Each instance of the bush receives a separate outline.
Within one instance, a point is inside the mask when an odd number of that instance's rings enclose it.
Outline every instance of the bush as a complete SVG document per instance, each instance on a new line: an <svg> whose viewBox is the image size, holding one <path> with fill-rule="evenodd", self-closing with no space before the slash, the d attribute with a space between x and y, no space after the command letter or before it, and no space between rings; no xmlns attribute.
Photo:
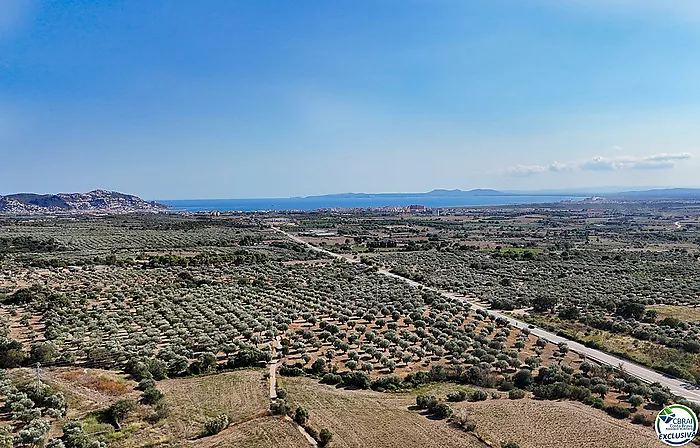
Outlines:
<svg viewBox="0 0 700 448"><path fill-rule="evenodd" d="M295 412L294 417L295 422L299 424L299 425L303 427L307 422L309 417L309 413L306 409L302 407L298 407Z"/></svg>
<svg viewBox="0 0 700 448"><path fill-rule="evenodd" d="M371 378L367 373L363 372L359 372L344 372L340 375L344 384L348 386L354 386L363 389L369 389L371 384Z"/></svg>
<svg viewBox="0 0 700 448"><path fill-rule="evenodd" d="M628 401L632 406L633 408L637 408L638 407L644 402L644 398L640 395L631 395Z"/></svg>
<svg viewBox="0 0 700 448"><path fill-rule="evenodd" d="M142 399L143 403L151 405L158 403L164 397L161 391L154 387L150 387L142 392Z"/></svg>
<svg viewBox="0 0 700 448"><path fill-rule="evenodd" d="M162 361L158 359L149 359L146 363L147 370L153 378L156 381L164 379L167 377L167 369L166 364Z"/></svg>
<svg viewBox="0 0 700 448"><path fill-rule="evenodd" d="M119 399L108 408L106 413L113 421L118 429L122 429L121 428L120 422L126 418L127 418L130 413L136 410L137 405L133 400L127 399Z"/></svg>
<svg viewBox="0 0 700 448"><path fill-rule="evenodd" d="M508 395L509 399L521 399L525 397L526 395L526 391L521 389L514 389L510 391Z"/></svg>
<svg viewBox="0 0 700 448"><path fill-rule="evenodd" d="M489 394L482 390L475 390L469 394L469 401L475 402L478 401L483 401L487 400Z"/></svg>
<svg viewBox="0 0 700 448"><path fill-rule="evenodd" d="M628 408L617 405L611 405L613 406L608 406L604 408L605 412L614 417L620 419L626 418L630 416L630 411Z"/></svg>
<svg viewBox="0 0 700 448"><path fill-rule="evenodd" d="M660 390L656 390L652 393L651 398L652 402L661 406L665 406L670 400L670 395L664 391Z"/></svg>
<svg viewBox="0 0 700 448"><path fill-rule="evenodd" d="M26 361L26 354L23 350L23 345L19 342L11 339L3 338L4 340L0 342L0 368L4 369L18 367Z"/></svg>
<svg viewBox="0 0 700 448"><path fill-rule="evenodd" d="M416 398L416 406L420 409L425 409L429 410L434 407L437 403L437 399L433 396L425 395L418 395Z"/></svg>
<svg viewBox="0 0 700 448"><path fill-rule="evenodd" d="M64 442L60 439L53 438L48 440L47 444L44 446L47 448L65 448L65 446ZM5 446L9 447L13 446L11 440L8 445L3 445L1 441L0 442L0 447L5 447Z"/></svg>
<svg viewBox="0 0 700 448"><path fill-rule="evenodd" d="M533 378L532 373L529 369L522 369L516 373L513 377L513 382L515 387L520 389L524 389L526 390L530 388L534 382Z"/></svg>
<svg viewBox="0 0 700 448"><path fill-rule="evenodd" d="M584 402L589 399L592 395L591 391L588 388L576 386L569 386L569 396L572 400L576 400L582 402Z"/></svg>
<svg viewBox="0 0 700 448"><path fill-rule="evenodd" d="M314 362L311 367L311 369L312 373L316 374L320 374L324 372L326 367L326 360L322 358L317 358Z"/></svg>
<svg viewBox="0 0 700 448"><path fill-rule="evenodd" d="M516 442L512 441L508 441L501 444L501 448L520 448L520 445Z"/></svg>
<svg viewBox="0 0 700 448"><path fill-rule="evenodd" d="M590 396L590 397L585 400L584 399L584 404L591 406L597 409L603 409L605 405L604 404L603 400L598 397Z"/></svg>
<svg viewBox="0 0 700 448"><path fill-rule="evenodd" d="M634 424L641 424L645 426L652 426L652 421L645 416L641 414L635 414L632 420L633 425Z"/></svg>
<svg viewBox="0 0 700 448"><path fill-rule="evenodd" d="M503 380L499 386L499 390L503 391L507 391L506 392L511 390L516 387L515 386L514 383L510 380Z"/></svg>
<svg viewBox="0 0 700 448"><path fill-rule="evenodd" d="M205 423L205 430L207 435L214 435L219 433L223 430L228 427L229 423L230 423L228 415L224 414L219 414L214 418L210 420Z"/></svg>
<svg viewBox="0 0 700 448"><path fill-rule="evenodd" d="M37 418L32 420L20 430L15 440L17 442L22 446L26 445L35 446L41 446L44 442L45 436L48 432L50 428L50 424L48 420Z"/></svg>
<svg viewBox="0 0 700 448"><path fill-rule="evenodd" d="M318 437L318 441L320 446L323 447L327 446L332 440L332 434L329 430L324 428L319 432Z"/></svg>
<svg viewBox="0 0 700 448"><path fill-rule="evenodd" d="M444 403L437 403L432 409L433 415L441 419L450 418L453 414L453 410L448 404Z"/></svg>
<svg viewBox="0 0 700 448"><path fill-rule="evenodd" d="M30 350L30 361L34 363L38 362L44 364L52 363L54 361L60 356L59 350L53 342L36 342L31 345Z"/></svg>
<svg viewBox="0 0 700 448"><path fill-rule="evenodd" d="M447 394L447 400L451 402L460 402L466 400L468 395L467 391L463 390L457 390L459 391L452 392Z"/></svg>
<svg viewBox="0 0 700 448"><path fill-rule="evenodd" d="M260 351L252 349L246 349L236 352L233 357L232 357L227 360L227 368L238 368L249 367L257 365L260 361L264 361L265 357Z"/></svg>
<svg viewBox="0 0 700 448"><path fill-rule="evenodd" d="M342 383L343 379L340 375L331 373L326 373L323 377L321 381L323 383L332 385Z"/></svg>
<svg viewBox="0 0 700 448"><path fill-rule="evenodd" d="M286 414L288 409L285 401L281 399L277 399L279 400L273 401L270 405L270 412L274 415L284 415Z"/></svg>
<svg viewBox="0 0 700 448"><path fill-rule="evenodd" d="M155 388L156 386L156 382L152 379L154 378L143 378L139 383L137 387L139 390L144 391L150 388Z"/></svg>
<svg viewBox="0 0 700 448"><path fill-rule="evenodd" d="M408 388L415 388L420 386L426 384L430 383L431 381L430 375L426 372L418 372L414 373L410 373L404 378L404 382Z"/></svg>
<svg viewBox="0 0 700 448"><path fill-rule="evenodd" d="M402 387L402 383L399 377L395 376L383 376L372 382L371 389L379 391L394 391L399 389Z"/></svg>
<svg viewBox="0 0 700 448"><path fill-rule="evenodd" d="M540 399L554 400L562 398L569 398L571 391L572 386L569 385L563 382L557 382L552 384L536 386L533 390L533 396Z"/></svg>

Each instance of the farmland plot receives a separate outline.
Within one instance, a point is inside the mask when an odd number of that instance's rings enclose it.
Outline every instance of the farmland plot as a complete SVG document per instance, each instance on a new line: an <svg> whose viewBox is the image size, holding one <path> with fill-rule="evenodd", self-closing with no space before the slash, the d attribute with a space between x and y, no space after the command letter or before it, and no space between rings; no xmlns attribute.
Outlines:
<svg viewBox="0 0 700 448"><path fill-rule="evenodd" d="M179 439L186 439L196 436L201 432L205 422L219 414L226 414L234 424L260 415L266 411L268 406L268 400L262 379L262 372L255 370L249 370L195 378L167 380L158 383L165 396L165 402L170 406L170 415L167 419L168 432Z"/></svg>
<svg viewBox="0 0 700 448"><path fill-rule="evenodd" d="M660 448L666 446L657 439L653 429L639 425L635 426L606 415L603 411L591 408L579 403L567 401L541 401L525 399L526 400L498 400L486 402L465 403L454 406L458 409L464 409L477 422L477 431L488 440L497 441L515 440L523 448L556 448L572 446L587 448L626 448L630 447L649 448Z"/></svg>
<svg viewBox="0 0 700 448"><path fill-rule="evenodd" d="M407 448L459 446L464 447L483 447L484 445L471 435L451 427L444 421L431 420L408 408L416 403L414 398L373 392L338 389L303 378L284 379L284 385L289 391L289 401L292 407L303 406L310 412L310 424L317 429L328 428L334 435L333 446L351 448L367 447L372 448Z"/></svg>
<svg viewBox="0 0 700 448"><path fill-rule="evenodd" d="M296 428L292 422L283 420L278 417L263 417L258 419L241 423L216 436L203 440L197 441L197 446L205 448L226 448L230 447L251 448L303 448L311 445Z"/></svg>

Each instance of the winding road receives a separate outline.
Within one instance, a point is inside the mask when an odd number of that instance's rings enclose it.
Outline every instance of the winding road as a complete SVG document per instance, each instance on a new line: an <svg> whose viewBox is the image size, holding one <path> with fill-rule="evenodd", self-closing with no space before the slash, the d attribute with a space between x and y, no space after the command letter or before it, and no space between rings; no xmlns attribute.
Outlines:
<svg viewBox="0 0 700 448"><path fill-rule="evenodd" d="M700 403L700 387L643 366L586 346L542 329L536 327L529 329L531 333L548 341L555 344L565 342L573 352L584 355L588 359L600 363L623 369L627 373L647 383L658 383L669 388L672 393L693 402ZM451 298L469 303L473 309L485 310L492 315L506 319L513 327L526 328L528 324L512 317L471 302L463 296L424 285L408 278L400 276L380 268L379 273L404 281L414 286L430 290ZM271 228L290 239L306 246L315 251L328 255L329 257L342 259L352 263L359 263L359 261L324 249L313 245L296 236L275 227Z"/></svg>

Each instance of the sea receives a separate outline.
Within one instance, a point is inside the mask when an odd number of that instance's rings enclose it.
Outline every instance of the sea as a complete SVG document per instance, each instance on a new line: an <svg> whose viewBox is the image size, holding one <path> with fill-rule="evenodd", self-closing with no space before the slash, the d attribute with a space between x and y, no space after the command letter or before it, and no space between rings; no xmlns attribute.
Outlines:
<svg viewBox="0 0 700 448"><path fill-rule="evenodd" d="M584 197L560 196L503 196L438 197L341 197L272 198L242 199L204 199L182 200L158 200L157 202L173 207L173 211L185 212L234 211L250 212L255 211L287 211L292 210L307 211L323 209L375 208L396 206L403 207L414 204L419 204L431 208L482 206L488 206L553 203L565 201L577 201L585 199Z"/></svg>

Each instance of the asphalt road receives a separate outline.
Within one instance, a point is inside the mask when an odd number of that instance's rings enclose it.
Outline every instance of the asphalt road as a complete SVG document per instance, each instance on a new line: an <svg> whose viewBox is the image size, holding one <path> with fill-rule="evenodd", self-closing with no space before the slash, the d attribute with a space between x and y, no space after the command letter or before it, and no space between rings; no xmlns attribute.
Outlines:
<svg viewBox="0 0 700 448"><path fill-rule="evenodd" d="M537 327L529 329L531 333L555 344L565 342L573 352L585 355L587 359L603 364L621 368L630 375L634 376L647 383L658 383L669 388L672 393L691 401L700 403L700 386L693 385L684 380L675 378L640 365L583 345ZM469 303L473 309L482 309L493 315L507 319L513 327L522 328L528 327L528 324L512 317L484 307L468 300L463 296L433 288L412 280L392 273L383 269L379 269L380 273L406 282L412 285L437 292L445 296ZM273 229L283 234L287 237L312 249L334 258L342 258L348 262L359 263L359 261L334 253L313 245L280 229L272 227Z"/></svg>

